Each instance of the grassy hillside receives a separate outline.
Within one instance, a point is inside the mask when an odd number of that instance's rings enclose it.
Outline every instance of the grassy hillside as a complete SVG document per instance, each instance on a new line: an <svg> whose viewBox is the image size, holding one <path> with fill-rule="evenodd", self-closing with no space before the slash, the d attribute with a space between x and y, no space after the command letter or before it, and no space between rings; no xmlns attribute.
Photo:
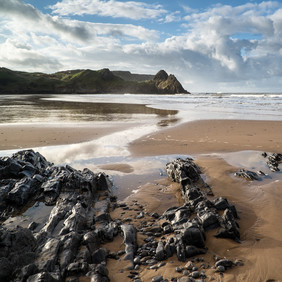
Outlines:
<svg viewBox="0 0 282 282"><path fill-rule="evenodd" d="M85 70L75 70L63 71L52 74L37 73L33 73L14 71L4 68L0 68L0 94L31 94L36 93L41 94L70 94L75 93L79 94L112 93L165 93L169 94L178 93L185 93L185 92L180 83L176 84L173 80L165 82L161 79L142 80L141 77L145 78L149 78L153 76L143 76L138 77L139 81L133 80L133 76L137 77L138 75L129 75L129 72L119 72L125 74L129 79L124 79L108 69L104 69L96 71L87 69ZM171 84L176 85L176 86L171 86Z"/></svg>

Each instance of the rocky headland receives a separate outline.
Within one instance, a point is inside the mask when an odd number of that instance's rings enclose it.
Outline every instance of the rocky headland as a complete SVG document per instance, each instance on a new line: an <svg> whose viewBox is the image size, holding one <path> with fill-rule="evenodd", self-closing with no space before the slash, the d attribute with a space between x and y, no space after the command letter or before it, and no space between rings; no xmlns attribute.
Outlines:
<svg viewBox="0 0 282 282"><path fill-rule="evenodd" d="M0 68L0 94L81 94L107 94L111 93L120 94L128 93L137 94L167 94L190 93L183 88L181 84L173 74L168 75L164 70L159 71L155 76L151 75L131 74L130 72L118 71L111 71L107 68L96 71L87 69L85 70L73 70L63 71L51 74L39 73L33 73L14 71L4 68Z"/></svg>

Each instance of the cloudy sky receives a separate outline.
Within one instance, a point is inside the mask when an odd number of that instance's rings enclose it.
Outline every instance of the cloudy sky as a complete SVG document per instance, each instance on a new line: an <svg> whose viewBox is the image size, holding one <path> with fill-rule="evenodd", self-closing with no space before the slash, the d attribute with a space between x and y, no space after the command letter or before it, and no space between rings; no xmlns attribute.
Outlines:
<svg viewBox="0 0 282 282"><path fill-rule="evenodd" d="M0 0L0 66L15 70L32 71L40 71L50 73L62 70L87 68L95 70L107 67L112 70L128 70L134 73L154 74L161 69L174 74L188 91L196 92L227 91L241 92L252 91L282 92L282 1L252 1L176 0L136 1L114 0Z"/></svg>

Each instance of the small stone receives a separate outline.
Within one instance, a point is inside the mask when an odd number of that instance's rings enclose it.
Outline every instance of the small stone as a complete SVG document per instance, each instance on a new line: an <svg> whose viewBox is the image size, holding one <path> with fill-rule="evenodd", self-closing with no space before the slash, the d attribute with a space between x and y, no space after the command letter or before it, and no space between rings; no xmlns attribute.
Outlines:
<svg viewBox="0 0 282 282"><path fill-rule="evenodd" d="M237 266L243 266L244 264L244 262L242 260L238 259L236 260L235 260L234 264Z"/></svg>
<svg viewBox="0 0 282 282"><path fill-rule="evenodd" d="M217 272L225 272L225 267L223 265L219 265L217 268Z"/></svg>
<svg viewBox="0 0 282 282"><path fill-rule="evenodd" d="M134 263L136 264L140 264L140 257L138 256L134 258Z"/></svg>
<svg viewBox="0 0 282 282"><path fill-rule="evenodd" d="M159 282L163 281L163 276L159 275L160 276L156 276L152 278L152 282Z"/></svg>
<svg viewBox="0 0 282 282"><path fill-rule="evenodd" d="M183 271L183 268L179 267L176 267L176 271L180 273Z"/></svg>
<svg viewBox="0 0 282 282"><path fill-rule="evenodd" d="M200 272L198 271L193 271L191 274L192 278L196 278L196 279L200 277Z"/></svg>
<svg viewBox="0 0 282 282"><path fill-rule="evenodd" d="M166 263L165 262L161 262L158 266L159 268L166 265Z"/></svg>
<svg viewBox="0 0 282 282"><path fill-rule="evenodd" d="M184 266L188 269L186 270L192 270L194 266L192 262L193 261L188 261L186 265Z"/></svg>

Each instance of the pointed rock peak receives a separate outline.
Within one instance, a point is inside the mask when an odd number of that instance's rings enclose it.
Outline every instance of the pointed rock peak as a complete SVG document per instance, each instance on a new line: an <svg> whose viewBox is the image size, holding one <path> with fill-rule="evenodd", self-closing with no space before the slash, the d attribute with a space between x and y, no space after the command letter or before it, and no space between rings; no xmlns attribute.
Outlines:
<svg viewBox="0 0 282 282"><path fill-rule="evenodd" d="M103 80L110 80L114 78L114 76L112 72L107 68L103 68L105 69L102 69L99 71L101 76Z"/></svg>
<svg viewBox="0 0 282 282"><path fill-rule="evenodd" d="M154 80L159 80L164 81L168 78L168 74L165 72L167 71L161 70L155 75Z"/></svg>

